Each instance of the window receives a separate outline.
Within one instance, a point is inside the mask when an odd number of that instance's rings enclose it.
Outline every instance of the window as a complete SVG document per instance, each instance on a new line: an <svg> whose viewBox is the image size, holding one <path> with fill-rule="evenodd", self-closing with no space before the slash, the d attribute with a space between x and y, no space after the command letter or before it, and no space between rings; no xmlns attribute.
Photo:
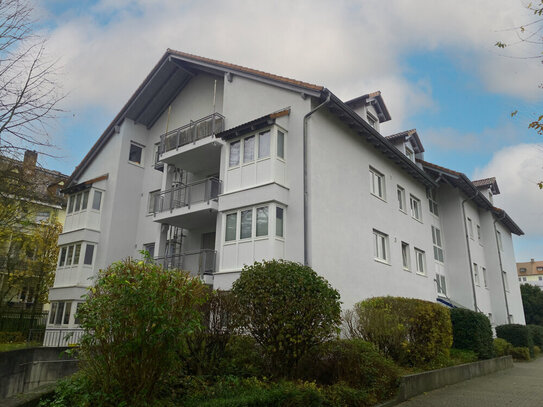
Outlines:
<svg viewBox="0 0 543 407"><path fill-rule="evenodd" d="M75 265L79 264L81 249L81 243L79 243L75 245L74 255L73 262L74 266Z"/></svg>
<svg viewBox="0 0 543 407"><path fill-rule="evenodd" d="M485 288L488 288L487 273L486 268L484 267L482 267L482 269L483 283Z"/></svg>
<svg viewBox="0 0 543 407"><path fill-rule="evenodd" d="M410 197L410 201L411 215L414 219L421 221L422 221L421 205L421 201L417 198L415 196L411 195Z"/></svg>
<svg viewBox="0 0 543 407"><path fill-rule="evenodd" d="M374 259L378 261L388 262L388 235L382 233L376 230L373 230L374 244Z"/></svg>
<svg viewBox="0 0 543 407"><path fill-rule="evenodd" d="M36 223L44 222L48 221L50 217L50 213L48 211L44 211L42 212L38 212L35 219Z"/></svg>
<svg viewBox="0 0 543 407"><path fill-rule="evenodd" d="M398 185L397 188L397 196L399 209L404 212L406 212L406 208L405 191L402 187Z"/></svg>
<svg viewBox="0 0 543 407"><path fill-rule="evenodd" d="M256 213L256 235L257 237L262 236L267 236L268 234L268 207L263 207L261 208L257 208Z"/></svg>
<svg viewBox="0 0 543 407"><path fill-rule="evenodd" d="M143 148L139 145L132 142L130 143L129 158L129 162L131 162L140 165L142 164L142 152Z"/></svg>
<svg viewBox="0 0 543 407"><path fill-rule="evenodd" d="M233 214L228 214L226 217L226 226L225 241L231 241L236 240L237 218L237 213L231 213Z"/></svg>
<svg viewBox="0 0 543 407"><path fill-rule="evenodd" d="M447 294L446 282L445 277L444 275L436 273L436 277L437 291L439 295L443 295L446 296Z"/></svg>
<svg viewBox="0 0 543 407"><path fill-rule="evenodd" d="M480 280L478 266L476 263L473 263L473 270L474 280L475 284L479 286L480 284Z"/></svg>
<svg viewBox="0 0 543 407"><path fill-rule="evenodd" d="M158 206L160 194L161 190L157 190L153 191L149 191L148 207L148 214L154 213L158 211L159 210L159 206Z"/></svg>
<svg viewBox="0 0 543 407"><path fill-rule="evenodd" d="M259 136L258 156L259 160L261 158L265 158L270 156L270 131L265 131L267 132L260 133Z"/></svg>
<svg viewBox="0 0 543 407"><path fill-rule="evenodd" d="M241 220L240 235L240 239L242 239L251 238L252 234L252 213L253 213L252 209L249 210L241 211Z"/></svg>
<svg viewBox="0 0 543 407"><path fill-rule="evenodd" d="M244 156L243 162L245 163L254 161L254 154L255 136L250 136L252 137L248 137L243 140L243 158Z"/></svg>
<svg viewBox="0 0 543 407"><path fill-rule="evenodd" d="M536 267L536 270L539 271L543 271L543 267Z"/></svg>
<svg viewBox="0 0 543 407"><path fill-rule="evenodd" d="M432 236L434 255L434 259L439 262L443 263L444 259L442 246L442 242L440 229L436 228L437 227L432 226Z"/></svg>
<svg viewBox="0 0 543 407"><path fill-rule="evenodd" d="M68 210L67 213L69 214L73 212L77 212L82 211L87 209L89 196L89 190L85 190L87 191L80 192L76 194L71 195L69 198Z"/></svg>
<svg viewBox="0 0 543 407"><path fill-rule="evenodd" d="M69 324L69 320L71 311L71 302L57 301L52 301L51 304L51 308L49 318L49 323L57 325L65 325Z"/></svg>
<svg viewBox="0 0 543 407"><path fill-rule="evenodd" d="M281 237L283 237L284 217L284 212L283 208L277 207L276 208L276 236Z"/></svg>
<svg viewBox="0 0 543 407"><path fill-rule="evenodd" d="M79 211L81 206L81 202L82 194L80 193L76 195L76 200L74 210L75 212Z"/></svg>
<svg viewBox="0 0 543 407"><path fill-rule="evenodd" d="M526 277L522 277L523 281L526 281L528 279Z"/></svg>
<svg viewBox="0 0 543 407"><path fill-rule="evenodd" d="M240 153L240 141L237 141L230 143L229 160L229 167L231 167L239 165Z"/></svg>
<svg viewBox="0 0 543 407"><path fill-rule="evenodd" d="M481 243L481 229L480 225L476 225L476 229L477 233L478 242Z"/></svg>
<svg viewBox="0 0 543 407"><path fill-rule="evenodd" d="M543 281L543 277L541 276L539 276L538 279L539 281Z"/></svg>
<svg viewBox="0 0 543 407"><path fill-rule="evenodd" d="M437 193L435 189L431 189L427 191L427 195L429 202L429 208L430 212L436 216L440 216L439 215L437 200Z"/></svg>
<svg viewBox="0 0 543 407"><path fill-rule="evenodd" d="M94 190L92 206L92 209L95 210L99 211L101 206L102 191Z"/></svg>
<svg viewBox="0 0 543 407"><path fill-rule="evenodd" d="M70 313L71 309L71 302L67 302L65 305L65 309L63 321L62 323L66 325L69 324Z"/></svg>
<svg viewBox="0 0 543 407"><path fill-rule="evenodd" d="M81 210L86 210L87 208L89 195L89 191L88 190L84 192L83 191L83 196L81 206Z"/></svg>
<svg viewBox="0 0 543 407"><path fill-rule="evenodd" d="M519 272L520 271L521 272L525 272L528 270L525 268L520 268Z"/></svg>
<svg viewBox="0 0 543 407"><path fill-rule="evenodd" d="M377 120L372 114L368 112L366 115L367 121L373 128L376 128Z"/></svg>
<svg viewBox="0 0 543 407"><path fill-rule="evenodd" d="M405 152L408 159L414 162L415 160L414 152L409 147L405 146Z"/></svg>
<svg viewBox="0 0 543 407"><path fill-rule="evenodd" d="M523 279L519 277L518 279L520 283L522 280Z"/></svg>
<svg viewBox="0 0 543 407"><path fill-rule="evenodd" d="M467 221L468 233L470 238L473 239L474 235L473 234L473 225L472 221L468 216Z"/></svg>
<svg viewBox="0 0 543 407"><path fill-rule="evenodd" d="M148 243L143 245L143 250L147 252L152 260L153 257L154 259L155 244L156 243Z"/></svg>
<svg viewBox="0 0 543 407"><path fill-rule="evenodd" d="M498 247L500 251L503 251L503 247L502 242L501 235L500 231L498 231L496 232L497 236L497 241Z"/></svg>
<svg viewBox="0 0 543 407"><path fill-rule="evenodd" d="M68 245L68 252L66 260L66 265L69 266L72 264L73 254L74 249L74 245L70 245L69 247Z"/></svg>
<svg viewBox="0 0 543 407"><path fill-rule="evenodd" d="M67 247L62 247L60 253L59 259L59 263L58 267L63 267L65 263L67 251Z"/></svg>
<svg viewBox="0 0 543 407"><path fill-rule="evenodd" d="M73 212L74 202L75 198L74 196L70 196L69 199L67 213L69 214Z"/></svg>
<svg viewBox="0 0 543 407"><path fill-rule="evenodd" d="M414 250L415 252L416 268L416 272L423 275L426 273L425 256L425 252L419 249L415 248Z"/></svg>
<svg viewBox="0 0 543 407"><path fill-rule="evenodd" d="M385 190L384 175L377 171L372 168L369 169L370 179L370 183L371 193L376 196L382 199L385 199Z"/></svg>
<svg viewBox="0 0 543 407"><path fill-rule="evenodd" d="M283 132L278 130L277 133L277 157L283 159L284 159L284 134Z"/></svg>
<svg viewBox="0 0 543 407"><path fill-rule="evenodd" d="M84 260L83 264L86 265L92 265L93 261L94 247L96 247L92 244L88 244L87 242L86 246Z"/></svg>
<svg viewBox="0 0 543 407"><path fill-rule="evenodd" d="M409 244L408 244L404 242L401 243L402 253L402 261L403 269L406 270L410 271L410 255Z"/></svg>

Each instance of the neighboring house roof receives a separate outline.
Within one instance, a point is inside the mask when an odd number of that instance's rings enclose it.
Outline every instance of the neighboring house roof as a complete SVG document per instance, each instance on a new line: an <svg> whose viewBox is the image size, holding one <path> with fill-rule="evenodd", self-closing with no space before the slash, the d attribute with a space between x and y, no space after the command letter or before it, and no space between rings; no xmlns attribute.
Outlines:
<svg viewBox="0 0 543 407"><path fill-rule="evenodd" d="M524 233L520 228L510 217L504 210L494 207L490 201L486 197L477 187L465 174L422 160L417 160L427 172L437 178L441 177L445 177L447 182L453 186L458 188L477 205L482 208L491 211L501 223L509 229L513 233L519 235L523 235Z"/></svg>
<svg viewBox="0 0 543 407"><path fill-rule="evenodd" d="M476 180L472 181L475 186L479 188L490 188L492 192L492 194L496 195L500 194L500 191L498 187L497 182L495 177L492 177L483 179L479 180Z"/></svg>
<svg viewBox="0 0 543 407"><path fill-rule="evenodd" d="M203 70L212 74L228 76L234 74L250 78L317 97L324 88L320 86L241 66L168 49L122 108L76 168L68 181L69 187L78 178L111 137L126 118L133 120L150 128L173 101L189 81L196 73L196 69Z"/></svg>
<svg viewBox="0 0 543 407"><path fill-rule="evenodd" d="M224 131L215 135L225 140L229 140L237 137L252 131L256 131L262 128L269 126L273 124L277 118L291 114L290 113L290 107L276 112L265 115L253 120Z"/></svg>
<svg viewBox="0 0 543 407"><path fill-rule="evenodd" d="M378 115L379 122L383 122L391 120L391 116L381 95L381 91L376 91L371 93L363 95L345 102L345 104L354 109L355 109L361 105L370 104L374 106Z"/></svg>
<svg viewBox="0 0 543 407"><path fill-rule="evenodd" d="M415 148L415 152L420 153L425 151L423 146L419 137L416 129L412 129L390 135L385 137L393 143L395 143L400 140L404 142L408 140L413 142Z"/></svg>
<svg viewBox="0 0 543 407"><path fill-rule="evenodd" d="M537 268L543 268L543 261L534 261L533 259L529 262L520 262L516 264L517 266L517 272L519 276L538 275L542 275L543 271L538 271ZM520 271L521 267L526 269L526 271Z"/></svg>

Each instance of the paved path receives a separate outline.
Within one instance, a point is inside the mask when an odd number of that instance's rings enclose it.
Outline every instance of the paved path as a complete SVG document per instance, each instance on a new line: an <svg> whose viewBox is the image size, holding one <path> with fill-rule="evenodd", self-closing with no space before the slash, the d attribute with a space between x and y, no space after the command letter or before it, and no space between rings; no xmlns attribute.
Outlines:
<svg viewBox="0 0 543 407"><path fill-rule="evenodd" d="M501 371L485 376L476 378L427 393L413 398L398 405L402 407L498 407L506 406L511 407L543 407L543 356L535 361L522 363L515 363L513 368Z"/></svg>

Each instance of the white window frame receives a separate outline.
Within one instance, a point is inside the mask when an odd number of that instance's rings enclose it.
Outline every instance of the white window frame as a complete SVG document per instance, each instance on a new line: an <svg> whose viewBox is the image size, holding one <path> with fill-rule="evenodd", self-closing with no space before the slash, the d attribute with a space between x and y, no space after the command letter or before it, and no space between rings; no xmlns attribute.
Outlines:
<svg viewBox="0 0 543 407"><path fill-rule="evenodd" d="M92 204L90 199L92 188L88 188L84 190L70 195L69 194L68 201L66 211L66 215L69 216L87 211ZM86 193L87 199L85 208L83 208L84 199ZM76 203L79 198L79 207L76 211Z"/></svg>
<svg viewBox="0 0 543 407"><path fill-rule="evenodd" d="M421 200L415 196L411 194L410 195L410 201L411 217L416 220L422 222L422 209Z"/></svg>
<svg viewBox="0 0 543 407"><path fill-rule="evenodd" d="M386 197L385 178L384 174L383 174L371 166L369 169L370 183L370 193L380 199L386 202Z"/></svg>
<svg viewBox="0 0 543 407"><path fill-rule="evenodd" d="M149 192L147 214L151 214L155 213L155 209L158 209L155 207L156 201L156 197L160 195L161 191L159 188L158 190L154 190Z"/></svg>
<svg viewBox="0 0 543 407"><path fill-rule="evenodd" d="M427 196L429 204L429 209L430 213L437 217L439 217L439 212L437 200L437 196L436 189L428 189L427 194Z"/></svg>
<svg viewBox="0 0 543 407"><path fill-rule="evenodd" d="M249 133L239 138L229 141L228 146L228 155L227 159L228 165L228 169L232 169L270 159L273 157L285 162L286 160L286 144L287 132L282 129L273 126L258 131ZM269 153L268 155L260 156L261 152L260 141L261 143L261 135L268 133L270 142L268 149ZM239 143L239 156L237 162L234 164L231 163L231 155L232 145L237 143ZM246 159L245 154L246 139L254 138L252 145L252 159ZM278 134L279 132L283 134L283 157L279 157L277 153Z"/></svg>
<svg viewBox="0 0 543 407"><path fill-rule="evenodd" d="M403 212L403 213L407 213L406 208L406 200L405 189L399 185L397 185L397 194L399 210Z"/></svg>
<svg viewBox="0 0 543 407"><path fill-rule="evenodd" d="M444 263L444 256L442 236L440 229L432 225L431 227L432 231L432 237L434 256L434 260L440 263Z"/></svg>
<svg viewBox="0 0 543 407"><path fill-rule="evenodd" d="M469 217L467 217L468 231L469 238L473 240L474 239L473 224L472 219Z"/></svg>
<svg viewBox="0 0 543 407"><path fill-rule="evenodd" d="M48 324L57 326L70 324L70 319L72 312L72 301L51 301L51 306L50 313L48 317ZM62 304L62 308L58 307Z"/></svg>
<svg viewBox="0 0 543 407"><path fill-rule="evenodd" d="M389 239L388 235L381 232L373 228L373 242L374 260L378 262L389 264Z"/></svg>
<svg viewBox="0 0 543 407"><path fill-rule="evenodd" d="M402 265L403 269L407 271L411 271L411 270L410 247L408 243L402 241L401 243L402 259Z"/></svg>
<svg viewBox="0 0 543 407"><path fill-rule="evenodd" d="M474 281L477 286L480 286L480 278L479 274L478 265L475 263L473 263L473 271Z"/></svg>
<svg viewBox="0 0 543 407"><path fill-rule="evenodd" d="M366 119L369 125L375 129L377 129L377 126L378 120L372 113L368 112L366 114Z"/></svg>
<svg viewBox="0 0 543 407"><path fill-rule="evenodd" d="M228 245L243 242L254 241L273 238L284 240L286 236L286 210L284 206L269 203L269 204L258 205L250 207L246 207L227 212L224 215L224 232L222 233L223 245ZM267 208L267 234L257 235L257 218L259 210ZM241 213L251 211L251 235L241 238ZM235 238L230 240L226 240L226 230L227 219L229 215L236 215L236 223ZM277 235L276 225L277 219L277 209L282 210L283 233L282 236Z"/></svg>
<svg viewBox="0 0 543 407"><path fill-rule="evenodd" d="M415 162L415 154L413 150L409 147L406 144L405 146L405 154L410 161Z"/></svg>
<svg viewBox="0 0 543 407"><path fill-rule="evenodd" d="M445 275L438 273L436 273L436 279L437 291L438 295L447 297L447 288Z"/></svg>
<svg viewBox="0 0 543 407"><path fill-rule="evenodd" d="M422 275L426 275L426 265L425 252L422 250L415 247L414 250L415 254L416 272L417 274Z"/></svg>

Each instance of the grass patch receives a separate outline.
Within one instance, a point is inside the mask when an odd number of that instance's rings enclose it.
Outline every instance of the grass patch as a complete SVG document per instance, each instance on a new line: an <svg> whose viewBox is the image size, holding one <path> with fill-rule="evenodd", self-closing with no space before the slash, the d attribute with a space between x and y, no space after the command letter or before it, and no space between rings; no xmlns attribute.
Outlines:
<svg viewBox="0 0 543 407"><path fill-rule="evenodd" d="M40 347L42 343L38 342L26 342L22 343L0 343L0 352L5 352L9 351L22 349L34 347Z"/></svg>

